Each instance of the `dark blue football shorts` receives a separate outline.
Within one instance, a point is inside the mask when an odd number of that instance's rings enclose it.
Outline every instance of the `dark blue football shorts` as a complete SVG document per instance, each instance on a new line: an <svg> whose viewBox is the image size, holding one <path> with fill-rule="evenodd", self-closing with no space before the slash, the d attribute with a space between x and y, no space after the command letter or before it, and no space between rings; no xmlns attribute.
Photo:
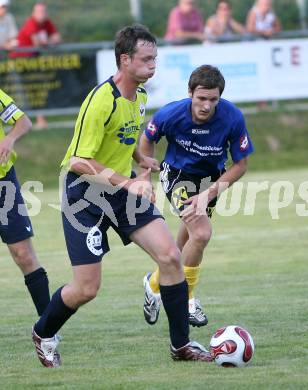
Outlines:
<svg viewBox="0 0 308 390"><path fill-rule="evenodd" d="M160 167L160 179L164 192L172 207L173 212L178 215L184 210L185 206L182 202L189 198L207 189L212 183L217 181L220 176L226 171L222 171L207 177L191 174L175 168L163 161ZM211 218L217 202L217 197L209 202L206 211L208 217Z"/></svg>
<svg viewBox="0 0 308 390"><path fill-rule="evenodd" d="M62 217L64 232L68 253L73 266L100 262L103 256L109 251L107 232L111 226L120 237L124 245L128 245L131 241L130 236L133 232L158 218L163 218L158 210L152 203L145 199L131 194L127 191L123 189L116 190L115 187L86 181L84 177L76 174L72 172L68 172L64 179L62 202Z"/></svg>
<svg viewBox="0 0 308 390"><path fill-rule="evenodd" d="M20 185L18 181L14 167L12 167L4 177L0 179L0 236L3 242L7 244L13 244L29 238L33 236L33 230L20 189Z"/></svg>

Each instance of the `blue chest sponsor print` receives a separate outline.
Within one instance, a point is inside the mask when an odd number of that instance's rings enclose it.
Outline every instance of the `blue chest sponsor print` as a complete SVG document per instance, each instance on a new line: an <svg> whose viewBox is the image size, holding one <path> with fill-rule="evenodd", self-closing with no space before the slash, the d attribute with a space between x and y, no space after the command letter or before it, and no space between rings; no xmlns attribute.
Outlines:
<svg viewBox="0 0 308 390"><path fill-rule="evenodd" d="M135 123L134 121L129 121L131 122L125 123L124 127L123 127L119 129L119 133L116 135L119 137L120 141L120 143L123 143L127 145L131 145L135 143L136 141L136 139L134 137L135 133L138 132L139 132L139 128Z"/></svg>

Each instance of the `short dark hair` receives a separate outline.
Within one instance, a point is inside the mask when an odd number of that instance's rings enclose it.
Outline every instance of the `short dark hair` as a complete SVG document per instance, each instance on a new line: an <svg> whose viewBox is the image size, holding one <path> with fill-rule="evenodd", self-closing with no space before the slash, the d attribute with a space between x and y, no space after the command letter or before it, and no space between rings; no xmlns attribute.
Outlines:
<svg viewBox="0 0 308 390"><path fill-rule="evenodd" d="M194 70L191 75L188 84L189 90L193 93L195 89L199 86L206 89L213 89L218 88L221 96L223 92L225 87L225 80L218 68L210 65L202 65Z"/></svg>
<svg viewBox="0 0 308 390"><path fill-rule="evenodd" d="M138 40L141 40L152 43L154 45L156 45L156 38L151 33L147 27L140 24L133 24L135 25L125 27L118 31L115 38L115 52L116 62L118 69L120 66L120 56L123 54L127 54L132 57L136 51L136 47Z"/></svg>

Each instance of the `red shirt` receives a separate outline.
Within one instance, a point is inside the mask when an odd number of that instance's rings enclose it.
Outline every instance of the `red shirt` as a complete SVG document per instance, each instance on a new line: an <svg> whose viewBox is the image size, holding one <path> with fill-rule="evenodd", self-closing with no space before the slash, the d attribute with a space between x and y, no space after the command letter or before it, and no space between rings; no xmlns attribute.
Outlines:
<svg viewBox="0 0 308 390"><path fill-rule="evenodd" d="M26 21L20 30L17 37L18 43L18 47L30 47L35 45L32 40L32 36L35 35L41 36L42 38L46 38L57 32L56 26L52 23L50 19L45 20L44 22L40 24L32 17L29 17ZM25 53L19 52L19 53L15 52L11 53L10 57L27 57L32 56L36 53L29 52Z"/></svg>
<svg viewBox="0 0 308 390"><path fill-rule="evenodd" d="M44 37L48 37L57 32L57 30L53 23L52 23L50 19L48 19L41 24L40 24L32 17L30 17L25 23L20 30L17 38L19 43L19 47L32 46L33 46L33 44L31 36L34 35L43 35Z"/></svg>

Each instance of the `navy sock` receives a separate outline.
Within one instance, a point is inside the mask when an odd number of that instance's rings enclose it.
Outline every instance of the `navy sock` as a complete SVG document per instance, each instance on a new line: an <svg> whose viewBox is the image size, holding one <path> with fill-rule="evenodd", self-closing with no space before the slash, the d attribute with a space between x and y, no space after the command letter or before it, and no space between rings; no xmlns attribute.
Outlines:
<svg viewBox="0 0 308 390"><path fill-rule="evenodd" d="M179 348L185 345L189 342L189 321L188 298L188 286L186 280L178 284L169 286L164 286L160 285L160 289L161 297L168 319L169 323L169 328L171 343L175 348Z"/></svg>
<svg viewBox="0 0 308 390"><path fill-rule="evenodd" d="M38 336L42 338L49 338L53 337L64 324L77 310L69 308L62 300L61 293L63 286L54 293L50 302L43 314L37 323L35 324L34 329Z"/></svg>
<svg viewBox="0 0 308 390"><path fill-rule="evenodd" d="M48 305L50 301L49 284L47 274L44 268L40 267L40 268L24 276L25 281L25 285L26 285L29 291L37 311L38 315L41 316L45 309Z"/></svg>

